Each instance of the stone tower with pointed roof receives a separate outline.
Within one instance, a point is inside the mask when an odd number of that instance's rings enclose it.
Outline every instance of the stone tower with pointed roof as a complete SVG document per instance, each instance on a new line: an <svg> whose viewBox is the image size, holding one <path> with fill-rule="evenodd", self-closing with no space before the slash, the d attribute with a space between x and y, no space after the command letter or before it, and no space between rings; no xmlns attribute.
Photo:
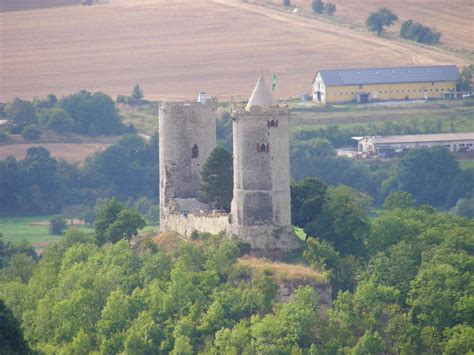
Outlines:
<svg viewBox="0 0 474 355"><path fill-rule="evenodd" d="M246 106L237 108L233 113L233 148L234 182L233 197L231 209L231 233L241 240L249 243L253 249L267 251L275 250L282 251L289 251L298 247L298 239L293 235L291 223L289 157L289 137L288 128L289 110L287 106L280 106L275 103L272 93L266 85L264 78L260 76L253 92Z"/></svg>

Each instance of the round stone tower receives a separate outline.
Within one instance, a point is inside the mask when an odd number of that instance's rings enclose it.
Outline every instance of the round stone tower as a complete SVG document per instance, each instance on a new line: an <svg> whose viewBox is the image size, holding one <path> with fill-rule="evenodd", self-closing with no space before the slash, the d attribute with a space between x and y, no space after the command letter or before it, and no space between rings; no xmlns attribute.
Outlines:
<svg viewBox="0 0 474 355"><path fill-rule="evenodd" d="M185 213L206 209L206 205L197 200L201 176L200 172L202 167L216 145L216 100L204 100L200 102L185 102L163 103L159 109L159 159L160 181L160 225L162 230L167 230L167 216L171 213Z"/></svg>
<svg viewBox="0 0 474 355"><path fill-rule="evenodd" d="M246 107L240 107L233 114L234 189L231 210L231 232L241 240L249 243L253 249L265 251L289 251L298 247L299 243L292 231L290 197L289 156L289 139L288 128L289 110L287 106L276 105L263 77L260 76Z"/></svg>

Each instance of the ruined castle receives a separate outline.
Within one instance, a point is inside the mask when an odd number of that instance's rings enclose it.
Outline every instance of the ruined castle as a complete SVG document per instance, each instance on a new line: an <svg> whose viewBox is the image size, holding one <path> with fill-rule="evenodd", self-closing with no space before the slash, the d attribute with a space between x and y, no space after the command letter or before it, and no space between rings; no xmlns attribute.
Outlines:
<svg viewBox="0 0 474 355"><path fill-rule="evenodd" d="M232 111L233 129L233 162L234 176L233 197L230 214L211 210L209 205L198 200L198 192L201 179L201 169L216 145L216 100L200 96L197 102L163 103L160 107L159 115L160 153L160 227L162 231L175 231L188 237L194 230L216 234L223 233L228 236L249 243L252 249L259 251L289 251L298 247L298 240L292 232L290 198L289 157L289 141L288 128L289 110L286 105L279 105L274 101L272 93L266 85L264 78L260 76L247 104L234 107Z"/></svg>

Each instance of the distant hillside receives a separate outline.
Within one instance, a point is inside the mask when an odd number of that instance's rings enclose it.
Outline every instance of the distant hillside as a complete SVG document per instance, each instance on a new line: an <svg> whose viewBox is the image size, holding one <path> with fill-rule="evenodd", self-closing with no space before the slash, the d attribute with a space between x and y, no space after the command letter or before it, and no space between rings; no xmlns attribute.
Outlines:
<svg viewBox="0 0 474 355"><path fill-rule="evenodd" d="M82 2L79 0L0 0L0 11L8 11L29 10L34 9L54 7L70 5L79 4Z"/></svg>
<svg viewBox="0 0 474 355"><path fill-rule="evenodd" d="M365 20L370 12L382 7L387 7L395 12L399 17L399 21L398 25L393 26L393 30L398 31L402 22L411 19L422 23L442 32L442 43L453 48L464 49L474 51L474 40L472 27L474 22L474 1L470 0L453 0L449 1L429 0L366 0L362 1L358 0L328 0L324 2L330 2L336 4L337 8L336 15L344 17L352 24L364 24ZM292 4L299 6L310 7L312 0L291 0ZM272 0L275 3L281 3L281 1Z"/></svg>
<svg viewBox="0 0 474 355"><path fill-rule="evenodd" d="M387 40L325 21L306 18L289 13L256 6L235 0L168 1L164 0L118 1L96 6L72 6L1 13L2 63L0 67L0 101L6 101L18 96L26 98L43 97L49 93L66 94L83 89L104 91L111 95L128 94L133 86L139 83L148 99L193 99L200 90L224 99L232 97L238 99L247 98L261 69L266 74L276 73L279 78L275 94L280 97L294 96L311 90L312 79L317 69L332 68L451 63L466 65L466 60L454 54L410 44Z"/></svg>

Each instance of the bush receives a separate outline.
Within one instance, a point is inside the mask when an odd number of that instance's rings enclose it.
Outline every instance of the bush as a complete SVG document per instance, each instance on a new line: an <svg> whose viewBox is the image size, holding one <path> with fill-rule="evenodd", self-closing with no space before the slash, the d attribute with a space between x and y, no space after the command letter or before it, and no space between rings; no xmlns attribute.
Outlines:
<svg viewBox="0 0 474 355"><path fill-rule="evenodd" d="M41 130L39 126L34 124L27 126L22 130L22 137L28 140L36 140L40 138L41 134Z"/></svg>
<svg viewBox="0 0 474 355"><path fill-rule="evenodd" d="M324 4L322 0L315 0L312 2L312 6L313 12L320 14L322 14L324 11Z"/></svg>
<svg viewBox="0 0 474 355"><path fill-rule="evenodd" d="M438 43L441 37L441 33L433 31L430 27L421 24L412 20L406 20L402 25L400 31L400 35L402 38L409 39L415 41L419 43L430 44L434 44Z"/></svg>
<svg viewBox="0 0 474 355"><path fill-rule="evenodd" d="M31 102L22 100L16 97L13 102L7 105L6 110L6 117L9 121L8 123L10 130L11 134L17 134L21 133L26 126L38 123L38 118L36 114L35 108Z"/></svg>
<svg viewBox="0 0 474 355"><path fill-rule="evenodd" d="M7 138L7 134L4 132L0 130L0 142L2 142L6 140Z"/></svg>
<svg viewBox="0 0 474 355"><path fill-rule="evenodd" d="M62 132L71 131L74 125L74 122L68 112L64 110L60 109L50 109L46 116L47 120L46 125L49 128L58 132Z"/></svg>
<svg viewBox="0 0 474 355"><path fill-rule="evenodd" d="M283 6L288 7L292 6L291 3L291 1L289 0L283 0L282 3Z"/></svg>
<svg viewBox="0 0 474 355"><path fill-rule="evenodd" d="M324 9L327 15L332 16L336 11L336 5L332 3L327 3L326 5L325 3Z"/></svg>
<svg viewBox="0 0 474 355"><path fill-rule="evenodd" d="M393 24L398 20L398 16L390 10L386 8L382 8L377 11L370 13L366 20L366 26L370 31L375 33L380 36L384 31L385 27L391 26Z"/></svg>
<svg viewBox="0 0 474 355"><path fill-rule="evenodd" d="M59 216L51 219L49 223L49 234L52 235L62 235L67 226L67 223L65 218L61 216Z"/></svg>

